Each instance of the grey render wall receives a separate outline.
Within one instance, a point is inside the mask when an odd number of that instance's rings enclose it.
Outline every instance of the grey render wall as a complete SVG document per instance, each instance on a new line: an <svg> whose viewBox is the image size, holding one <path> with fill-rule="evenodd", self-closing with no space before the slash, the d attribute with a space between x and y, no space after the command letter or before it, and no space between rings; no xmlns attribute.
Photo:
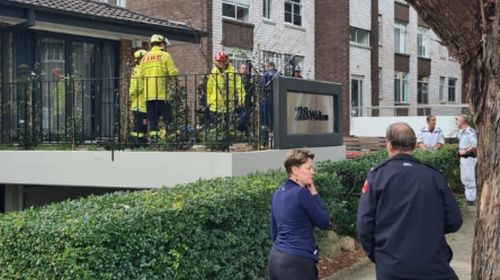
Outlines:
<svg viewBox="0 0 500 280"><path fill-rule="evenodd" d="M284 158L287 150L262 151L239 153L207 152L116 152L112 162L110 152L92 151L0 151L0 184L25 185L36 185L78 187L99 187L136 189L149 188L170 187L176 184L191 182L203 178L211 178L223 176L238 176L257 171L263 171L282 167ZM327 160L340 160L345 158L345 146L310 148L316 155L316 161Z"/></svg>

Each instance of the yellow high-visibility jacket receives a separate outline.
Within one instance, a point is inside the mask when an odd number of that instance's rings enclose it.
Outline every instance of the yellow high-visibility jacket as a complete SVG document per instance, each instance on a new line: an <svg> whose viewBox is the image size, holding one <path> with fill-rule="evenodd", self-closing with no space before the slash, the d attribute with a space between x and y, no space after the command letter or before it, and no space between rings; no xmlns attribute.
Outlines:
<svg viewBox="0 0 500 280"><path fill-rule="evenodd" d="M60 78L59 80L53 83L51 83L53 87L52 86L51 93L51 109L50 107L51 114L56 115L64 115L65 113L66 81L68 80L65 78Z"/></svg>
<svg viewBox="0 0 500 280"><path fill-rule="evenodd" d="M144 92L146 101L153 100L167 100L168 83L172 76L176 76L180 73L171 57L167 52L163 51L161 47L157 46L153 46L150 52L143 57L140 64L140 75L144 80Z"/></svg>
<svg viewBox="0 0 500 280"><path fill-rule="evenodd" d="M133 70L131 76L129 88L129 92L130 110L140 112L146 113L146 106L144 92L144 83L142 78L140 75L140 65L136 65Z"/></svg>
<svg viewBox="0 0 500 280"><path fill-rule="evenodd" d="M234 68L230 63L222 74L218 67L214 67L208 77L207 82L207 104L210 111L214 112L223 113L227 111L226 106L227 102L226 98L229 98L229 111L233 111L235 106L242 106L245 100L246 92L243 86L241 76L235 73Z"/></svg>

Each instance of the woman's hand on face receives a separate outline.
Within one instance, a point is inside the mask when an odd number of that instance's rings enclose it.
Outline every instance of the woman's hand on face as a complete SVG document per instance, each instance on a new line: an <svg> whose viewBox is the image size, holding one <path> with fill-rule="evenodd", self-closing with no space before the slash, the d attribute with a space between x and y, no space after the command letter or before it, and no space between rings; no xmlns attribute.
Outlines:
<svg viewBox="0 0 500 280"><path fill-rule="evenodd" d="M316 188L314 184L315 183L311 183L311 184L305 186L309 191L312 195L317 195L318 193Z"/></svg>

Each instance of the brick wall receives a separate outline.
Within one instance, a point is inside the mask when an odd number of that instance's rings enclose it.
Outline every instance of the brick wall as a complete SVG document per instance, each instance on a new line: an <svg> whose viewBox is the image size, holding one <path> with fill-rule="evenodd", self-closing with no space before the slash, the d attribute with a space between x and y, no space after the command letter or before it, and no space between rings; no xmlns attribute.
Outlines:
<svg viewBox="0 0 500 280"><path fill-rule="evenodd" d="M342 87L342 129L343 135L349 135L349 122L350 118L349 109L349 30L349 0L332 1L328 0L316 0L315 15L315 73L316 79L330 81L340 83Z"/></svg>
<svg viewBox="0 0 500 280"><path fill-rule="evenodd" d="M165 20L170 20L183 22L196 29L207 31L209 13L207 6L211 0L192 0L188 1L168 0L159 1L151 0L143 0L139 1L127 1L127 8L140 13L153 17ZM169 47L167 51L171 54L177 66L182 74L189 74L206 73L211 62L211 53L209 39L203 38L199 44L191 44L183 42L172 42L173 45Z"/></svg>

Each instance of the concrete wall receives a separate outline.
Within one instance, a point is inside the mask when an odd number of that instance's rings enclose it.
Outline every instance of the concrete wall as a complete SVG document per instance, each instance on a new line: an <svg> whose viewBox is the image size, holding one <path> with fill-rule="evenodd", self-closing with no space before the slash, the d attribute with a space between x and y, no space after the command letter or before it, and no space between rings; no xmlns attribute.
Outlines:
<svg viewBox="0 0 500 280"><path fill-rule="evenodd" d="M386 130L389 125L396 122L406 122L416 131L426 126L426 116L409 116L407 117L355 117L351 118L351 125L350 134L359 137L385 137ZM441 128L446 138L456 137L458 130L456 126L455 116L437 116L437 126Z"/></svg>
<svg viewBox="0 0 500 280"><path fill-rule="evenodd" d="M103 187L122 188L155 188L183 183L191 182L201 178L212 178L222 176L237 176L256 171L264 171L269 169L281 167L287 150L272 150L242 153L190 152L115 152L114 161L111 161L111 152L73 151L4 151L0 152L0 184L64 186ZM345 158L345 146L310 148L316 155L316 161L327 160L340 160Z"/></svg>

